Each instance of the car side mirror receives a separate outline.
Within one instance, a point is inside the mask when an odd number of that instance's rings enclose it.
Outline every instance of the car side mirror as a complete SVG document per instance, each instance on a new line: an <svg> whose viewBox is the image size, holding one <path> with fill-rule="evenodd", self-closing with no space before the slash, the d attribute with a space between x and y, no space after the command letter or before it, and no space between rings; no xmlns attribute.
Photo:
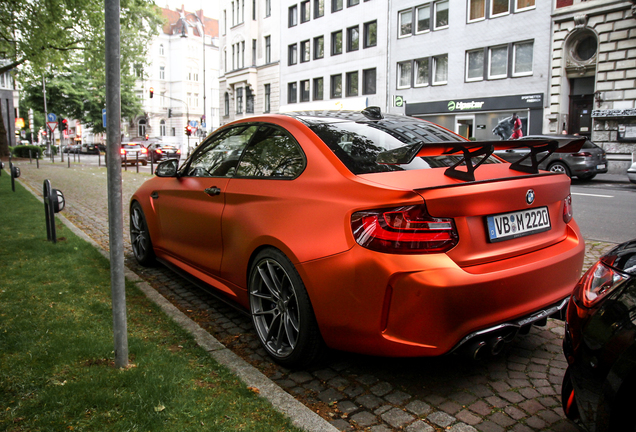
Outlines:
<svg viewBox="0 0 636 432"><path fill-rule="evenodd" d="M169 159L158 164L157 169L156 167L155 174L159 177L176 177L178 168L178 160L174 159Z"/></svg>

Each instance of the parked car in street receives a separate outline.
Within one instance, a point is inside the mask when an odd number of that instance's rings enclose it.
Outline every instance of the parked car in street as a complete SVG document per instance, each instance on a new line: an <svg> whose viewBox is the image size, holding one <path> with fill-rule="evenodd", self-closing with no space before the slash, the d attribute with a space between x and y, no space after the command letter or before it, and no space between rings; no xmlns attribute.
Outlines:
<svg viewBox="0 0 636 432"><path fill-rule="evenodd" d="M581 180L590 180L600 173L606 173L608 169L607 157L605 151L587 138L581 150L570 154L553 153L539 164L539 168L553 172L563 173L571 177L577 177ZM494 154L509 162L516 162L523 157L529 154L529 149L507 149L509 150L497 151ZM560 145L582 137L571 135L529 135L520 139L522 140L549 139L557 141Z"/></svg>
<svg viewBox="0 0 636 432"><path fill-rule="evenodd" d="M97 144L89 144L86 143L82 144L80 149L80 153L87 154L99 154L100 152L99 148Z"/></svg>
<svg viewBox="0 0 636 432"><path fill-rule="evenodd" d="M630 182L636 184L636 158L633 157L633 162L631 166L627 171L627 175Z"/></svg>
<svg viewBox="0 0 636 432"><path fill-rule="evenodd" d="M66 153L79 153L80 151L81 146L78 144L71 144L69 145L65 145L63 149L63 152Z"/></svg>
<svg viewBox="0 0 636 432"><path fill-rule="evenodd" d="M150 160L155 163L161 160L170 159L180 159L181 155L180 149L174 146L161 143L153 143L147 147Z"/></svg>
<svg viewBox="0 0 636 432"><path fill-rule="evenodd" d="M180 166L177 160L161 161L155 172L133 195L130 205L130 232L134 255L141 265L152 265L156 260L197 278L201 284L250 311L255 331L264 349L276 361L290 368L310 364L326 347L380 356L435 356L459 351L473 358L496 354L519 333L564 311L569 296L581 273L585 244L572 215L569 178L549 172L540 172L535 165L528 174L488 154L492 146L499 149L542 146L547 140L471 142L433 123L409 117L383 114L373 106L360 112L294 113L253 117L227 124L207 137ZM553 150L572 153L582 146L581 140Z"/></svg>
<svg viewBox="0 0 636 432"><path fill-rule="evenodd" d="M580 421L586 429L597 432L610 431L636 431L636 417L633 411L636 403L636 239L620 245L607 253L585 273L573 291L568 307L563 349L569 366L565 374L562 387L562 405L568 418Z"/></svg>
<svg viewBox="0 0 636 432"><path fill-rule="evenodd" d="M144 166L146 166L148 162L148 150L142 145L138 143L131 142L121 143L121 157L123 165L131 164L135 165L140 163Z"/></svg>

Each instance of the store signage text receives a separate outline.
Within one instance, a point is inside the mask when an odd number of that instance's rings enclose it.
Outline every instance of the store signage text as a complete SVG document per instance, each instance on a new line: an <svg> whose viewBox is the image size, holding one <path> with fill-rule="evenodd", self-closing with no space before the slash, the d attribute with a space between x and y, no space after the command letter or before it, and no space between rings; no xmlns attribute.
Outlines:
<svg viewBox="0 0 636 432"><path fill-rule="evenodd" d="M448 110L451 111L459 110L461 111L466 110L481 109L485 102L482 101L480 102L473 101L469 102L461 102L449 101L448 106Z"/></svg>

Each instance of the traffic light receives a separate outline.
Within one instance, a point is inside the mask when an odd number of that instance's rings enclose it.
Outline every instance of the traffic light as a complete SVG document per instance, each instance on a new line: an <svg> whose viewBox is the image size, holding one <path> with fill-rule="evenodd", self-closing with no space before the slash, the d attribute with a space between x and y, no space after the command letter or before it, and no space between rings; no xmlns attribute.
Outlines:
<svg viewBox="0 0 636 432"><path fill-rule="evenodd" d="M192 134L192 127L189 125L188 124L185 128L185 133L187 136L191 136Z"/></svg>
<svg viewBox="0 0 636 432"><path fill-rule="evenodd" d="M62 119L60 127L60 130L64 131L68 130L68 120L66 119Z"/></svg>
<svg viewBox="0 0 636 432"><path fill-rule="evenodd" d="M172 116L172 111L171 107L168 111L168 118L171 118Z"/></svg>
<svg viewBox="0 0 636 432"><path fill-rule="evenodd" d="M149 89L149 94L150 98L153 98L154 94L154 89L155 88L151 87Z"/></svg>
<svg viewBox="0 0 636 432"><path fill-rule="evenodd" d="M149 135L147 134L145 134L145 140L148 140L149 139Z"/></svg>

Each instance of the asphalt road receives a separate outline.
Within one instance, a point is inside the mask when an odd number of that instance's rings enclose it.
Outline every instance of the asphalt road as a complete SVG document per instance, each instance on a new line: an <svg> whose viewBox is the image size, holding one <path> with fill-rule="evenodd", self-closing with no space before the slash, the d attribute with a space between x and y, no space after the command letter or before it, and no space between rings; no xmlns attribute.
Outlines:
<svg viewBox="0 0 636 432"><path fill-rule="evenodd" d="M574 209L574 217L580 227L585 238L591 240L620 243L636 238L636 185L628 182L626 176L606 176L587 182L573 180L571 190Z"/></svg>

